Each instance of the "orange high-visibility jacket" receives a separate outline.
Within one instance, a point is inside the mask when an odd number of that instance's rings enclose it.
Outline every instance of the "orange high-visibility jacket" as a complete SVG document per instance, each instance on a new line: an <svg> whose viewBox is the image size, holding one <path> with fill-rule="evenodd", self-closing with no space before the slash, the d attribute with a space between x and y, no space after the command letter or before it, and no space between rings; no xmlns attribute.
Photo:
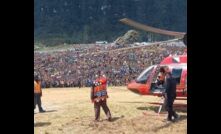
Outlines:
<svg viewBox="0 0 221 134"><path fill-rule="evenodd" d="M38 82L38 84L35 80L34 83L34 93L41 93L42 92L41 89L41 82Z"/></svg>
<svg viewBox="0 0 221 134"><path fill-rule="evenodd" d="M107 79L104 77L102 77L97 79L94 81L100 83L100 84L94 87L94 95L96 100L105 99L107 98Z"/></svg>

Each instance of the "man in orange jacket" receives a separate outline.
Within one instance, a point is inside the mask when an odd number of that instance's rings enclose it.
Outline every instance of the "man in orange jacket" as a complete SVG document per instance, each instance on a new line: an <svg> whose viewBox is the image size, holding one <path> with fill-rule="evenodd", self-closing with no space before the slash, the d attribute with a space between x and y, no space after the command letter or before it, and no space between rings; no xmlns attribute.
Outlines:
<svg viewBox="0 0 221 134"><path fill-rule="evenodd" d="M36 105L38 105L39 111L40 113L45 112L45 109L44 111L41 105L41 99L42 93L41 84L40 80L38 76L35 76L34 81L34 110L36 107Z"/></svg>
<svg viewBox="0 0 221 134"><path fill-rule="evenodd" d="M92 87L91 90L91 100L94 104L95 114L95 121L99 121L100 113L100 107L102 107L108 119L108 121L111 121L111 114L106 102L107 98L108 98L107 91L107 79L106 77L101 75L101 73L99 73L97 77L98 77L94 82Z"/></svg>

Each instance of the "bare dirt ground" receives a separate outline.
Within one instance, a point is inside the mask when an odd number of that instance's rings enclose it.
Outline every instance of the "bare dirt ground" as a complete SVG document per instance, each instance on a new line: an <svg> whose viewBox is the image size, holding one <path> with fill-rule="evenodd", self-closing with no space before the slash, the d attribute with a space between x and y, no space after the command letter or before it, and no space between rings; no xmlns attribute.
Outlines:
<svg viewBox="0 0 221 134"><path fill-rule="evenodd" d="M155 112L158 110L158 105L150 104L152 102L159 102L161 98L152 96L141 96L133 93L126 89L126 87L109 87L108 89L109 97L108 101L108 105L111 111L113 117L113 121L111 122L106 121L106 116L101 108L101 122L94 122L94 110L93 105L90 100L90 88L65 88L47 89L43 89L43 94L42 98L43 108L48 111L45 113L38 113L38 109L35 110L34 118L35 120L34 126L34 130L35 134L102 134L159 134L187 134L187 111L186 107L180 107L174 108L181 117L180 120L174 123L169 123L165 121L167 114L164 112L159 115ZM179 100L174 103L179 103L186 104L185 100Z"/></svg>

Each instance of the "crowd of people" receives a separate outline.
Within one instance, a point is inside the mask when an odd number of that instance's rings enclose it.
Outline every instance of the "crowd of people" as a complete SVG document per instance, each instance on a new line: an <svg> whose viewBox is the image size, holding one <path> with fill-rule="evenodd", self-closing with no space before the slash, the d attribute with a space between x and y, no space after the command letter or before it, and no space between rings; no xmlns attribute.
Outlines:
<svg viewBox="0 0 221 134"><path fill-rule="evenodd" d="M108 79L108 86L122 86L127 84L131 80L138 76L144 69L151 65L155 64L159 64L163 59L171 54L181 54L185 51L185 47L181 45L176 44L180 42L174 42L172 43L162 43L151 45L141 46L137 47L132 44L127 46L121 46L112 44L102 45L76 45L71 49L59 51L47 52L35 52L34 59L34 66L36 73L39 73L42 81L42 88L59 87L74 87L79 86L79 87L91 85L95 75L100 71L104 73Z"/></svg>

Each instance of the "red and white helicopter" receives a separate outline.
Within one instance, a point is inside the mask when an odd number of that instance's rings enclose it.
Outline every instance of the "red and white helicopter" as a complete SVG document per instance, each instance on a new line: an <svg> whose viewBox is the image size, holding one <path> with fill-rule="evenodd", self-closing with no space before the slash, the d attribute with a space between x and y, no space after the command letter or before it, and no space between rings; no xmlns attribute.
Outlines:
<svg viewBox="0 0 221 134"><path fill-rule="evenodd" d="M168 66L174 77L176 78L177 82L176 91L177 95L177 99L186 100L187 98L187 48L186 51L181 55L171 55L163 59L160 64L150 66L143 71L136 79L131 81L127 86L128 89L133 92L142 95L148 95L161 96L165 89L162 85L162 87L157 86L156 82L157 76L158 76L160 72L159 71L160 67L164 66ZM177 32L160 29L145 25L134 21L127 18L124 18L119 21L125 24L147 32L151 32L159 34L173 36L176 38L183 40L184 43L187 47L187 34L182 32ZM158 114L161 110L162 106L159 107Z"/></svg>
<svg viewBox="0 0 221 134"><path fill-rule="evenodd" d="M150 95L161 96L163 91L166 90L162 87L158 87L156 84L156 79L160 72L159 71L160 67L164 66L168 66L174 77L176 78L177 82L177 87L176 91L177 93L177 97L187 97L187 56L185 53L184 55L172 56L167 57L159 64L150 66L143 71L136 79L130 82L127 86L128 89L133 92L142 95Z"/></svg>

